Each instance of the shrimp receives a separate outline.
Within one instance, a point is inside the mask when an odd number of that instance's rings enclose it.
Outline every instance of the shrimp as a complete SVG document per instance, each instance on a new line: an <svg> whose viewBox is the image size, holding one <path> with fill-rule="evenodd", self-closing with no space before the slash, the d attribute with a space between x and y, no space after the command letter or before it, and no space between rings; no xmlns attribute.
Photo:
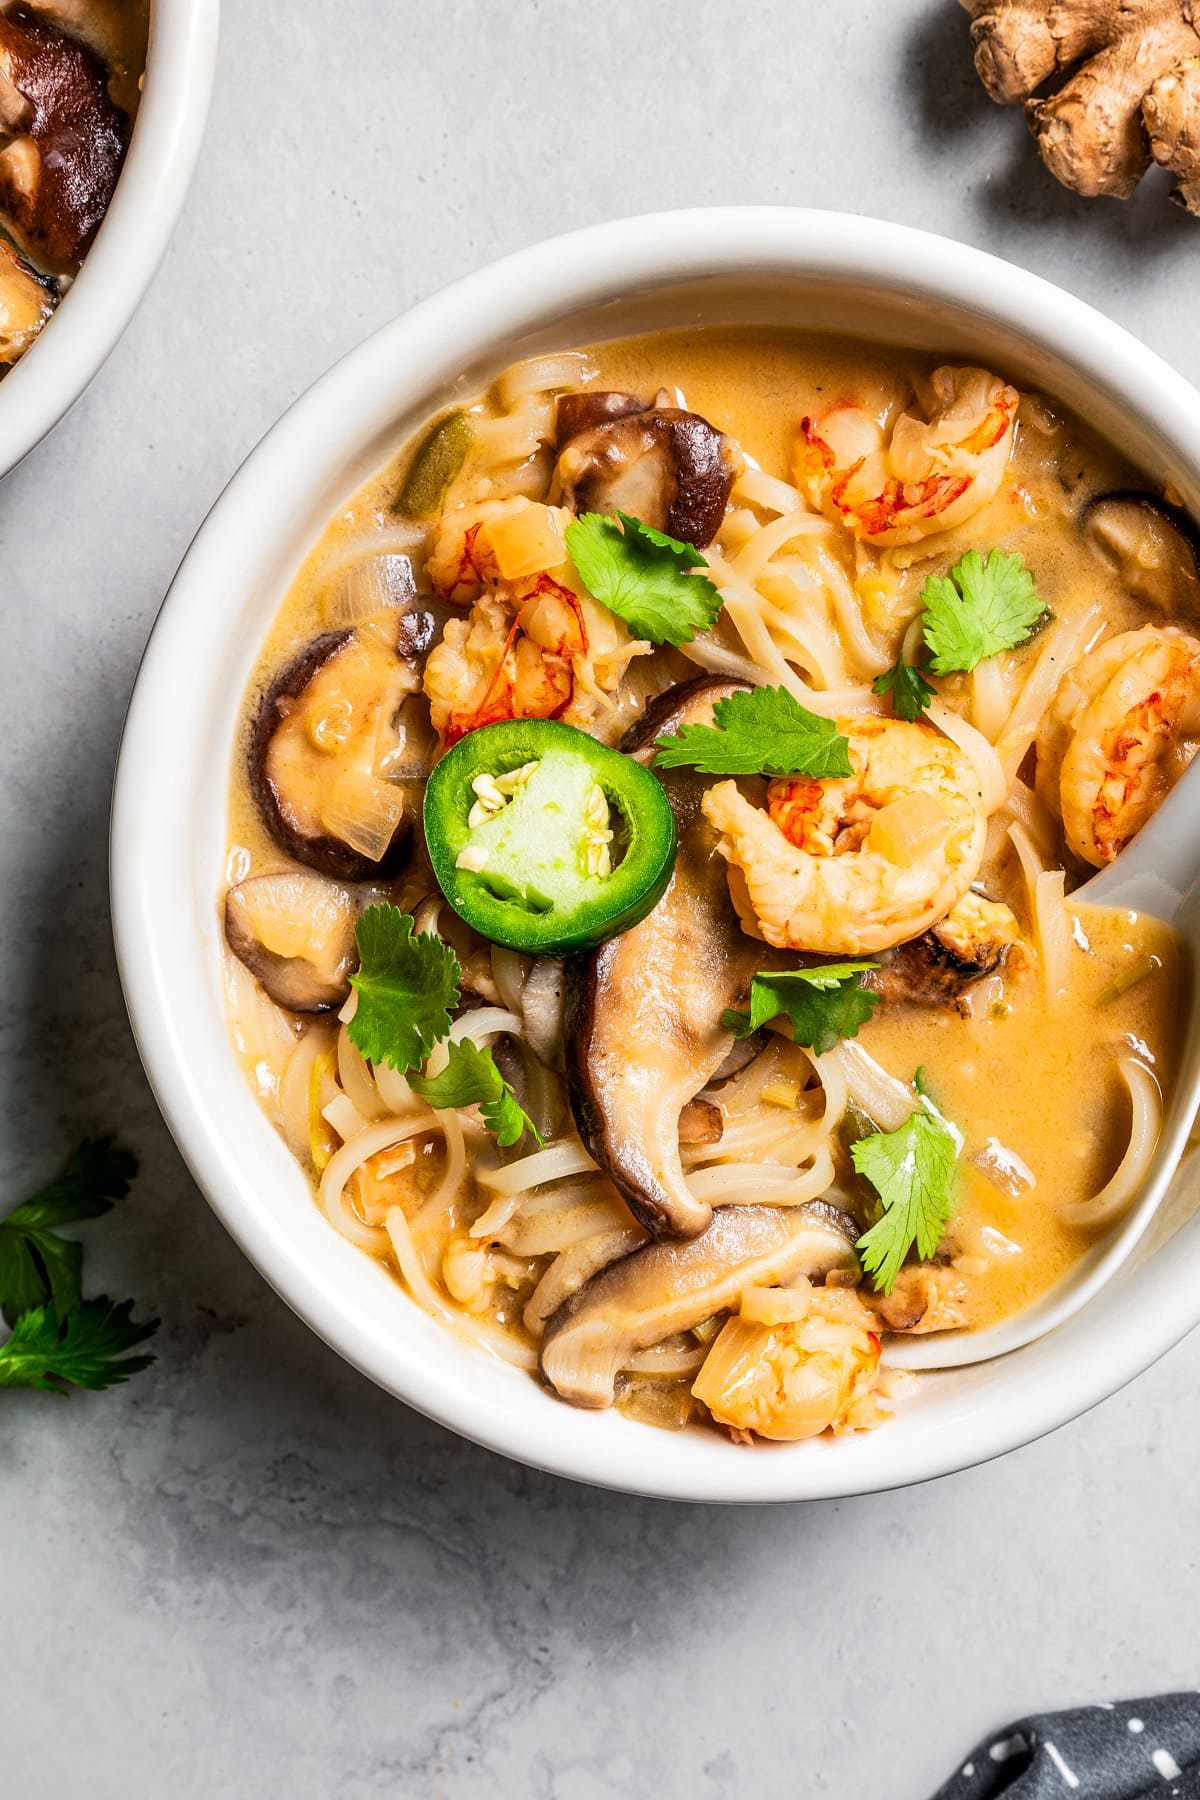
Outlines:
<svg viewBox="0 0 1200 1800"><path fill-rule="evenodd" d="M585 658L590 646L580 597L544 573L526 581L480 595L466 618L447 621L442 639L427 658L424 682L434 727L448 746L478 726L513 718L561 718L571 706L575 693L577 659Z"/></svg>
<svg viewBox="0 0 1200 1800"><path fill-rule="evenodd" d="M1037 786L1044 801L1060 807L1067 844L1084 861L1099 868L1114 860L1154 813L1195 752L1200 731L1200 641L1174 628L1149 626L1121 634L1097 647L1069 672L1054 702L1044 749L1039 748Z"/></svg>
<svg viewBox="0 0 1200 1800"><path fill-rule="evenodd" d="M467 604L507 580L560 569L568 561L563 533L572 516L568 509L547 506L523 496L453 507L439 518L426 568L428 581L437 595L458 604Z"/></svg>
<svg viewBox="0 0 1200 1800"><path fill-rule="evenodd" d="M977 774L963 751L928 726L865 716L840 719L854 773L848 778L772 781L768 790L768 811L751 804L730 780L715 785L701 802L705 817L721 835L717 847L729 864L730 894L746 931L776 947L834 954L872 953L893 947L930 929L966 894L979 871L986 839L986 814Z"/></svg>
<svg viewBox="0 0 1200 1800"><path fill-rule="evenodd" d="M930 378L935 401L928 421L905 412L897 419L887 444L882 423L862 406L842 405L817 418L803 418L795 478L826 515L845 524L857 537L878 545L907 545L967 521L997 494L1011 455L1019 394L983 369L942 366Z"/></svg>
<svg viewBox="0 0 1200 1800"><path fill-rule="evenodd" d="M692 1389L717 1421L738 1435L750 1433L777 1440L793 1441L818 1435L829 1428L836 1433L873 1427L884 1417L876 1395L882 1349L873 1317L852 1290L820 1289L814 1292L805 1318L777 1326L763 1326L739 1317L729 1318L713 1346Z"/></svg>

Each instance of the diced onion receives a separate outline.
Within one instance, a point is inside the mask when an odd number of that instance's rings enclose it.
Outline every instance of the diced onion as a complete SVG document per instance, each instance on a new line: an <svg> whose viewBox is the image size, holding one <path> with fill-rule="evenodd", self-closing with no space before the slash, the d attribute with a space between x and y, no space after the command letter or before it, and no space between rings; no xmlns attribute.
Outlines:
<svg viewBox="0 0 1200 1800"><path fill-rule="evenodd" d="M415 596L417 589L411 558L406 554L396 552L363 559L352 563L327 590L324 609L327 623L337 628L348 628L385 615Z"/></svg>
<svg viewBox="0 0 1200 1800"><path fill-rule="evenodd" d="M321 813L321 822L327 831L361 854L375 861L381 859L389 846L403 814L403 798L394 788L358 771L346 770L333 783Z"/></svg>

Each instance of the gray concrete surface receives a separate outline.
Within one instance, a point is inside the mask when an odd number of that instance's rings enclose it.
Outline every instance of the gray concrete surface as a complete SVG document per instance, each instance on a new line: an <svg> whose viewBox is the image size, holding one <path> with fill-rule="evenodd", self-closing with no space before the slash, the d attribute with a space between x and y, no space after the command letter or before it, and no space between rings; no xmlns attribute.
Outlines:
<svg viewBox="0 0 1200 1800"><path fill-rule="evenodd" d="M0 1396L0 1792L98 1800L525 1796L561 1800L773 1796L921 1800L979 1733L1022 1711L1196 1682L1197 1338L1083 1421L998 1464L906 1494L778 1511L685 1508L607 1496L524 1471L431 1427L339 1364L247 1267L190 1184L145 1087L117 991L106 908L105 817L122 713L153 613L196 524L260 433L333 358L413 300L497 254L578 223L670 205L764 201L833 205L931 227L1008 255L1088 297L1198 379L1200 230L1151 190L1129 206L1077 203L1042 173L1017 118L994 111L974 84L962 11L949 0L691 0L444 0L295 0L289 8L227 0L218 90L201 171L166 265L123 344L76 412L0 490L3 1028L4 1203L51 1169L82 1130L119 1130L145 1161L134 1198L89 1237L89 1278L163 1313L158 1366L126 1389L101 1397Z"/></svg>

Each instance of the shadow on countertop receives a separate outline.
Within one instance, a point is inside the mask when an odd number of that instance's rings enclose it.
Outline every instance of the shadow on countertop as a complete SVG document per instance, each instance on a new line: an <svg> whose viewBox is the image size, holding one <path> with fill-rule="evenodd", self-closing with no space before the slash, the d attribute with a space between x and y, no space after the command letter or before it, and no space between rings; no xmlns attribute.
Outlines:
<svg viewBox="0 0 1200 1800"><path fill-rule="evenodd" d="M1043 164L1020 107L1000 108L990 99L976 75L971 54L968 14L953 0L914 17L906 46L906 68L913 105L919 116L921 130L938 159L952 158L962 167L964 183L976 185L980 224L997 231L1020 224L1042 235L1070 230L1101 240L1110 249L1160 257L1190 244L1200 252L1200 223L1169 199L1173 177L1153 166L1129 200L1087 199L1062 186ZM998 142L1003 148L999 159L993 149Z"/></svg>

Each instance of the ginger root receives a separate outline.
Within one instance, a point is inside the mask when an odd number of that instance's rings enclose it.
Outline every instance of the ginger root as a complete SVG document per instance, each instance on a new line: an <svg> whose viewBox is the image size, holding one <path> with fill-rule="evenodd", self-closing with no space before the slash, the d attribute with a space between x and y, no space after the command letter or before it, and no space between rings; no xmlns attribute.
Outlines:
<svg viewBox="0 0 1200 1800"><path fill-rule="evenodd" d="M1200 0L960 0L972 17L971 36L977 72L990 96L999 104L1022 102L1045 164L1063 184L1084 195L1130 196L1153 159L1179 177L1175 198L1200 217ZM1034 97L1042 85L1066 74L1067 79L1047 97Z"/></svg>

